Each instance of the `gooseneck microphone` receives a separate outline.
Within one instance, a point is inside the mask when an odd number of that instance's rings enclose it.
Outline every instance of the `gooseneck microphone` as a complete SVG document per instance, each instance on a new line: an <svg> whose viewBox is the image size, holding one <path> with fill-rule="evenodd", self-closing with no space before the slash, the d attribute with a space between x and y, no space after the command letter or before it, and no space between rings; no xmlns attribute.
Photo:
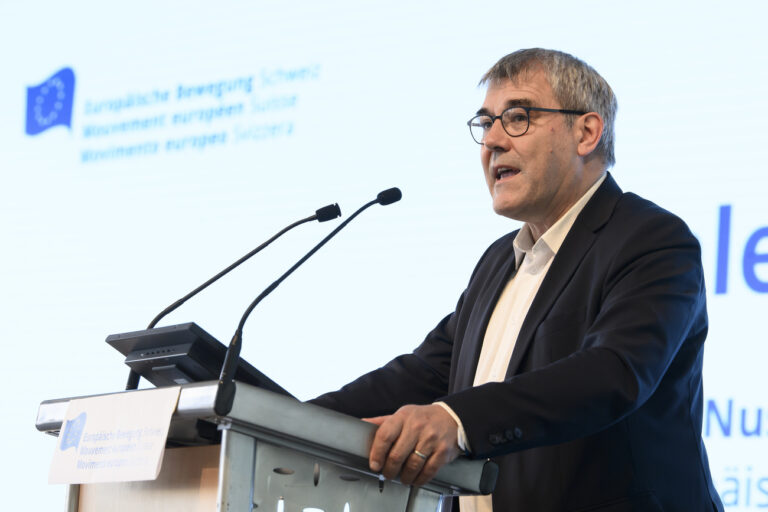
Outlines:
<svg viewBox="0 0 768 512"><path fill-rule="evenodd" d="M296 227L302 224L312 221L324 222L341 216L341 210L336 202L316 210L315 214L297 221L289 225L224 269L201 285L196 288L161 311L148 325L147 329L152 329L164 317L175 310L187 301L265 248L284 234ZM136 372L131 369L126 386L126 390L133 390L137 388L141 376Z"/></svg>
<svg viewBox="0 0 768 512"><path fill-rule="evenodd" d="M217 394L214 410L218 415L226 415L231 408L234 398L234 376L237 366L242 345L242 333L244 325L254 308L267 296L278 287L280 283L284 280L362 212L374 204L388 205L400 200L402 196L400 189L396 188L390 188L379 193L375 199L363 205L332 231L281 276L264 290L248 307L242 316L238 326L228 347L219 378Z"/></svg>
<svg viewBox="0 0 768 512"><path fill-rule="evenodd" d="M355 215L372 204L372 203L376 202L382 205L388 205L398 201L402 198L402 194L399 188L395 187L383 191L378 194L376 200L362 207Z"/></svg>

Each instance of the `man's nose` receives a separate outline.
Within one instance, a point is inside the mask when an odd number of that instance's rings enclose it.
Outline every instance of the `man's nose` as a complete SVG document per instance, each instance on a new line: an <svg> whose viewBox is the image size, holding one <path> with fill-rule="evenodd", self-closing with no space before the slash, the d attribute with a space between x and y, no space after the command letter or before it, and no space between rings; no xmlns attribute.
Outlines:
<svg viewBox="0 0 768 512"><path fill-rule="evenodd" d="M506 149L507 146L511 138L503 128L501 119L496 118L493 122L490 127L483 140L483 145L489 150L493 151Z"/></svg>

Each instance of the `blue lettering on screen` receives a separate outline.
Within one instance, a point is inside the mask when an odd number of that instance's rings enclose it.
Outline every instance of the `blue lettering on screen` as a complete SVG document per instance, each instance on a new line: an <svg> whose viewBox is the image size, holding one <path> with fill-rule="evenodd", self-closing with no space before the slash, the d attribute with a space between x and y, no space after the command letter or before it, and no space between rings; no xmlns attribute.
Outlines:
<svg viewBox="0 0 768 512"><path fill-rule="evenodd" d="M755 507L761 509L768 508L768 476L763 476L755 475L752 466L747 466L743 468L735 467L726 467L724 473L727 475L720 481L715 482L719 494L725 507Z"/></svg>
<svg viewBox="0 0 768 512"><path fill-rule="evenodd" d="M117 114L121 113L125 110L138 108L153 107L162 105L168 103L170 92L169 90L154 89L147 92L132 92L119 97L94 101L90 100L85 101L84 115L88 116L104 114Z"/></svg>
<svg viewBox="0 0 768 512"><path fill-rule="evenodd" d="M296 131L300 103L301 83L319 79L320 65L314 64L298 67L263 69L259 73L220 80L213 80L196 83L178 83L173 87L150 87L143 90L123 93L107 98L85 99L83 117L85 121L78 131L87 146L80 149L81 163L96 164L119 159L151 157L162 154L179 154L191 151L219 150L227 146L261 142L292 137Z"/></svg>
<svg viewBox="0 0 768 512"><path fill-rule="evenodd" d="M758 243L763 239L768 239L768 227L764 227L755 231L748 239L745 248L743 258L743 271L744 277L749 287L758 292L764 293L768 293L768 281L764 281L759 278L755 270L756 266L761 263L768 263L768 252L760 253L757 252Z"/></svg>
<svg viewBox="0 0 768 512"><path fill-rule="evenodd" d="M61 125L71 128L72 109L74 93L75 77L73 70L69 67L65 67L55 73L41 84L27 88L26 135L36 135L54 126Z"/></svg>
<svg viewBox="0 0 768 512"><path fill-rule="evenodd" d="M159 145L157 141L149 141L131 145L121 145L98 149L88 149L81 151L81 161L84 163L95 162L120 158L127 158L151 155L155 155L158 153Z"/></svg>
<svg viewBox="0 0 768 512"><path fill-rule="evenodd" d="M747 240L744 248L742 260L742 271L747 286L752 290L759 293L768 293L768 281L761 279L757 272L758 265L768 264L768 252L758 252L758 245L761 240L768 239L768 226L757 229L751 234ZM731 229L732 205L721 205L719 213L715 289L715 294L723 294L727 293L729 273L729 265L731 242Z"/></svg>
<svg viewBox="0 0 768 512"><path fill-rule="evenodd" d="M192 148L201 150L207 147L226 144L227 140L227 132L220 132L218 133L210 133L192 136L188 136L167 140L165 144L165 150L169 152L186 150Z"/></svg>
<svg viewBox="0 0 768 512"><path fill-rule="evenodd" d="M724 205L720 207L718 229L717 263L716 284L715 294L723 294L727 292L727 272L729 260L730 231L731 221L731 205Z"/></svg>
<svg viewBox="0 0 768 512"><path fill-rule="evenodd" d="M709 437L716 433L725 438L740 437L745 438L768 437L768 429L764 429L764 418L768 423L768 411L758 407L739 407L735 411L734 402L732 398L719 405L714 399L708 399L706 405L704 431L705 437Z"/></svg>
<svg viewBox="0 0 768 512"><path fill-rule="evenodd" d="M178 100L211 96L220 99L225 95L234 92L241 92L247 94L251 94L253 87L253 76L236 78L232 80L225 80L189 86L182 84L178 84L176 96Z"/></svg>
<svg viewBox="0 0 768 512"><path fill-rule="evenodd" d="M185 124L196 122L201 122L210 123L216 119L236 117L242 114L244 110L244 103L237 103L235 104L227 105L210 108L197 109L174 113L172 117L172 122L174 125Z"/></svg>
<svg viewBox="0 0 768 512"><path fill-rule="evenodd" d="M153 116L144 118L136 118L124 121L98 124L88 124L84 126L82 132L84 138L100 137L104 137L117 134L124 134L149 130L155 128L161 128L165 126L166 122L166 114Z"/></svg>

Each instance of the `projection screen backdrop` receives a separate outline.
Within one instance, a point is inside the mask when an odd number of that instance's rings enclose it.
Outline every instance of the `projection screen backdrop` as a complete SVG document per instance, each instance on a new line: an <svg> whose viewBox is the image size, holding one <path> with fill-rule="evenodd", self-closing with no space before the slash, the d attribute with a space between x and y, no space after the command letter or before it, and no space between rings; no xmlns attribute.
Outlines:
<svg viewBox="0 0 768 512"><path fill-rule="evenodd" d="M590 63L613 85L619 100L615 176L619 184L684 217L702 243L711 325L705 356L705 437L716 485L730 511L768 508L768 348L765 330L768 299L768 220L765 148L768 132L766 7L762 3L588 2L517 3L501 2L157 2L2 2L1 9L0 145L1 335L6 348L1 367L6 461L2 485L14 490L3 506L53 510L63 506L63 487L45 484L55 441L34 431L35 408L44 399L121 390L127 373L121 355L103 343L108 334L143 329L156 313L289 223L335 201L347 215L383 189L398 185L405 195L400 203L368 210L262 303L246 325L243 356L302 400L338 386L416 346L435 323L453 308L475 263L489 243L518 225L493 214L480 168L478 150L465 124L483 100L477 79L499 57L518 48L537 46L566 50ZM164 320L162 326L193 320L221 340L229 340L246 305L334 226L314 223L292 233Z"/></svg>

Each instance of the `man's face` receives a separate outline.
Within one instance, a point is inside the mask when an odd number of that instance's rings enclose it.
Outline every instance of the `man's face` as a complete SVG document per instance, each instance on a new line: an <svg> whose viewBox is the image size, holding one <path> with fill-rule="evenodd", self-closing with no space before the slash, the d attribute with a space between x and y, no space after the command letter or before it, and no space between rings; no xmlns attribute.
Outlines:
<svg viewBox="0 0 768 512"><path fill-rule="evenodd" d="M531 111L529 129L523 136L511 137L503 129L500 120L495 121L481 147L481 159L486 179L493 201L494 212L504 216L529 223L538 237L575 203L584 191L580 185L582 179L576 147L577 143L577 130L567 125L564 114ZM551 88L542 71L526 75L515 83L508 80L490 84L481 112L496 116L510 106L519 105L557 109L562 107L555 99Z"/></svg>

